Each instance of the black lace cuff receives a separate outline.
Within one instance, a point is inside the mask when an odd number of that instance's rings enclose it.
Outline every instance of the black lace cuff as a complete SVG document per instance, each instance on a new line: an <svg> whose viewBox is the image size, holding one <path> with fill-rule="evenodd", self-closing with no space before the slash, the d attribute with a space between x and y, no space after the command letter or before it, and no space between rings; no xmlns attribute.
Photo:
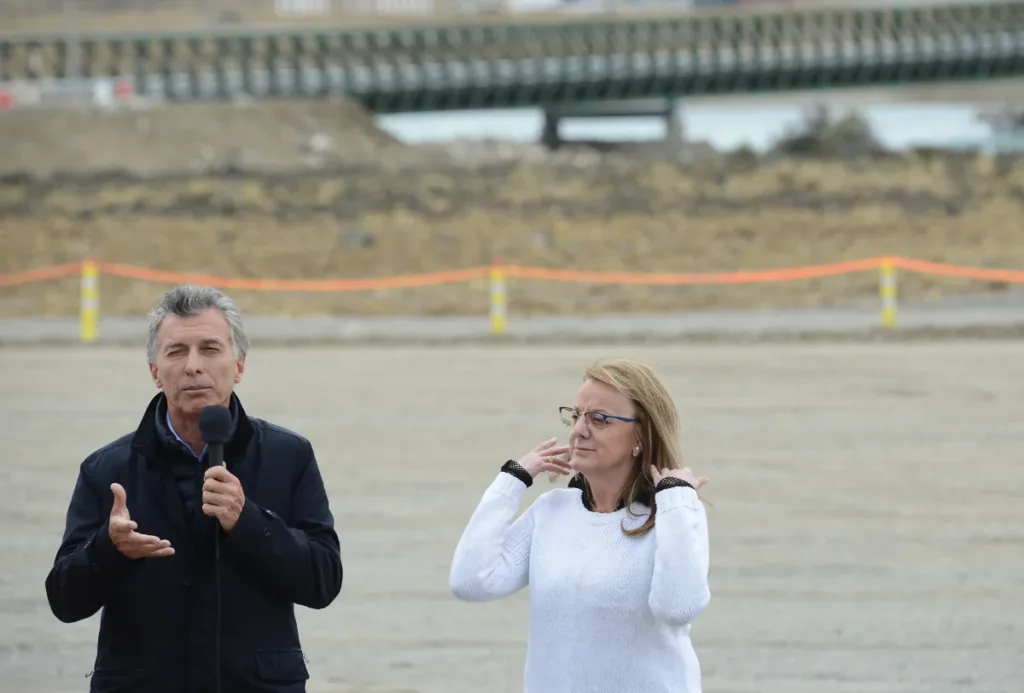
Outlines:
<svg viewBox="0 0 1024 693"><path fill-rule="evenodd" d="M684 487L693 488L693 486L688 482L677 477L669 476L665 476L657 485L655 491L656 493L666 489L678 487Z"/></svg>
<svg viewBox="0 0 1024 693"><path fill-rule="evenodd" d="M515 460L509 460L502 466L501 471L512 475L522 481L528 489L531 485L532 487L533 480L532 476Z"/></svg>

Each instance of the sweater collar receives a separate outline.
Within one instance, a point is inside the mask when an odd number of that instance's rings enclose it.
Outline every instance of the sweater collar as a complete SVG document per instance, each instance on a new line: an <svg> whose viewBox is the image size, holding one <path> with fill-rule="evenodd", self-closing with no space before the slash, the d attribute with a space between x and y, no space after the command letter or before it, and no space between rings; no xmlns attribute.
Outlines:
<svg viewBox="0 0 1024 693"><path fill-rule="evenodd" d="M594 512L593 503L582 472L579 472L571 478L567 487L581 490L581 500L585 508L589 511ZM648 507L653 507L653 494L648 495L642 494L636 501ZM624 509L626 505L625 499L620 499L615 511Z"/></svg>
<svg viewBox="0 0 1024 693"><path fill-rule="evenodd" d="M568 488L575 488L581 490L581 500L585 508L589 511L594 512L593 503L583 475L581 472L573 476L568 483ZM616 508L616 511L625 508L625 500L621 498Z"/></svg>

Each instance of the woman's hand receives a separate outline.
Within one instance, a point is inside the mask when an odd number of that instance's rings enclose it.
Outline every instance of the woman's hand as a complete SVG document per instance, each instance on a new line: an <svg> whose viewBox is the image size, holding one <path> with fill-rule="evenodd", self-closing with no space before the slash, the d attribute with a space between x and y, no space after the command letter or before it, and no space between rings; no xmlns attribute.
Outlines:
<svg viewBox="0 0 1024 693"><path fill-rule="evenodd" d="M538 445L519 460L519 464L534 478L543 471L557 474L568 474L571 470L568 463L568 446L553 447L558 439L553 438Z"/></svg>
<svg viewBox="0 0 1024 693"><path fill-rule="evenodd" d="M698 490L709 481L707 477L696 477L690 468L659 470L652 465L651 470L652 479L655 486L665 477L673 477L678 478L690 484L696 490Z"/></svg>

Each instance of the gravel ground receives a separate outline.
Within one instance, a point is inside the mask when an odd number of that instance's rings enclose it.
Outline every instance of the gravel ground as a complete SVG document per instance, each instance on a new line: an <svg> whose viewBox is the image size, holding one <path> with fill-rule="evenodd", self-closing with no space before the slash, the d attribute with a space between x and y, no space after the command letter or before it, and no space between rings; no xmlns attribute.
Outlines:
<svg viewBox="0 0 1024 693"><path fill-rule="evenodd" d="M1023 676L1024 538L1021 529L1024 364L1019 343L958 341L939 344L726 345L408 348L257 348L239 392L251 412L303 432L315 444L337 517L346 565L346 582L340 599L325 612L299 612L315 693L435 693L520 691L526 621L525 594L490 605L458 604L447 591L447 573L454 544L480 495L503 461L561 430L554 410L573 397L583 367L597 357L629 354L653 364L666 380L681 409L683 450L691 465L711 478L712 603L692 632L711 693L1018 693ZM90 451L133 427L152 392L141 347L87 349L13 347L0 352L0 423L6 450L0 472L8 496L0 511L0 693L84 691L98 620L63 626L48 612L43 589L79 461ZM530 498L549 487L543 479Z"/></svg>

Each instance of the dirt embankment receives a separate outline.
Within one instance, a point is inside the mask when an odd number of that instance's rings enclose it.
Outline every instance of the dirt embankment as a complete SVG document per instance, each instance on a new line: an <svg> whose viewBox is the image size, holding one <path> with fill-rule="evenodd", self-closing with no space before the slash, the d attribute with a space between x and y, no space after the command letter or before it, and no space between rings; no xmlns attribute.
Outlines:
<svg viewBox="0 0 1024 693"><path fill-rule="evenodd" d="M760 164L717 156L694 164L660 162L633 157L569 154L473 165L431 152L403 148L364 122L362 131L342 122L316 163L298 161L305 173L283 173L286 145L275 155L267 131L291 131L291 124L244 132L242 119L204 136L216 153L195 170L218 169L218 153L236 148L249 162L261 160L280 172L181 175L164 177L8 175L0 185L0 274L77 259L86 247L101 259L175 271L264 278L319 278L385 276L461 268L486 263L493 255L511 263L566 268L644 272L699 272L790 267L893 254L973 265L1024 268L1024 162L955 156L870 158L842 161L778 161ZM659 287L576 284L515 280L510 287L511 310L517 313L669 311L711 307L830 305L877 300L877 276L870 273L769 285ZM234 292L249 313L332 314L465 314L486 311L487 285L480 282L423 288L342 293ZM0 315L73 315L78 307L76 278L0 290ZM145 312L166 286L106 277L101 286L105 314ZM110 146L149 166L151 175L166 160L191 161L196 148L181 125L179 148L163 139L140 141L136 152L114 135ZM900 290L906 299L1005 290L1005 286L973 281L902 276ZM316 139L332 120L302 130ZM51 156L66 161L68 148L62 142ZM250 121L271 116L259 108Z"/></svg>
<svg viewBox="0 0 1024 693"><path fill-rule="evenodd" d="M0 174L29 174L40 179L63 173L86 175L107 171L118 171L136 175L191 174L214 170L290 171L378 161L383 152L404 150L395 139L377 127L370 115L352 103L337 100L283 101L189 103L117 109L18 109L0 113L0 139L4 151L0 159Z"/></svg>

